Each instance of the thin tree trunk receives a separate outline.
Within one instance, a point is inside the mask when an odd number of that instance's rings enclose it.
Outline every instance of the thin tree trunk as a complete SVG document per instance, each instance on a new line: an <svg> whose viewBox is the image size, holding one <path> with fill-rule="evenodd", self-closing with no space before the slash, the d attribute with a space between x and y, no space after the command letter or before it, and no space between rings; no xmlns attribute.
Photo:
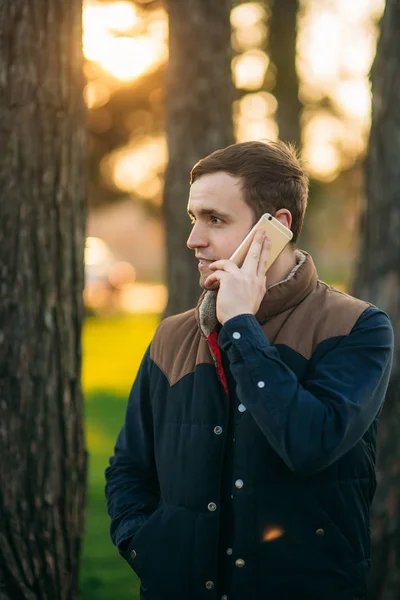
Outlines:
<svg viewBox="0 0 400 600"><path fill-rule="evenodd" d="M362 220L362 242L357 275L354 288L355 294L376 304L390 314L397 339L400 332L400 207L399 201L400 179L399 161L400 151L400 0L387 0L376 57L372 71L373 102L372 107L372 124L368 156L366 162L366 204ZM380 424L378 455L378 488L373 507L373 549L370 585L370 599L375 600L398 600L400 596L400 504L399 500L400 476L400 346L396 345L392 376Z"/></svg>
<svg viewBox="0 0 400 600"><path fill-rule="evenodd" d="M81 38L82 1L44 0L1 0L0 5L0 145L2 152L0 167L0 583L0 600L70 600L77 597L79 556L84 524L86 455L84 447L82 390L80 385L81 363L82 290L83 286L85 143Z"/></svg>
<svg viewBox="0 0 400 600"><path fill-rule="evenodd" d="M269 23L269 33L268 51L271 61L276 69L276 83L273 92L278 102L278 107L276 117L279 129L279 136L282 141L294 143L298 150L301 145L300 118L302 106L299 100L299 85L296 67L296 55L297 21L299 6L299 0L272 0L271 5L271 17Z"/></svg>
<svg viewBox="0 0 400 600"><path fill-rule="evenodd" d="M213 151L234 142L232 118L233 85L231 75L231 35L230 20L231 0L165 0L169 16L170 52L167 83L166 118L169 159L166 175L164 197L164 211L166 227L168 302L165 315L178 313L194 307L200 294L198 268L192 252L186 248L186 241L190 232L190 223L186 213L189 191L189 172L196 162Z"/></svg>

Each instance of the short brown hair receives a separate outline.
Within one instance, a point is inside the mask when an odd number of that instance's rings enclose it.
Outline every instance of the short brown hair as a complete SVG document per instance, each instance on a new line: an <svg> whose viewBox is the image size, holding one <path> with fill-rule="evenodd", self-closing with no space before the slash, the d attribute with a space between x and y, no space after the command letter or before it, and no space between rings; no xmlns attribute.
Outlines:
<svg viewBox="0 0 400 600"><path fill-rule="evenodd" d="M293 236L292 243L296 243L301 231L307 204L308 194L308 177L302 167L293 147L282 142L262 141L250 141L231 145L225 148L217 150L208 156L200 160L193 168L190 175L190 184L203 175L223 171L241 178L245 201L253 210L256 220L267 211L273 215L280 209L285 208L292 212L292 228Z"/></svg>

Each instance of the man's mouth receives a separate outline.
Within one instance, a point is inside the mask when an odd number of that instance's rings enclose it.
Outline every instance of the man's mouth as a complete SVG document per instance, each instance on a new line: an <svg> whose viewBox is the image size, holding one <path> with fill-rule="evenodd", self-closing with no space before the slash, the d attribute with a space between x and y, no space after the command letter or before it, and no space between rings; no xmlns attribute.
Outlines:
<svg viewBox="0 0 400 600"><path fill-rule="evenodd" d="M216 261L214 260L210 260L206 259L198 258L199 263L198 268L201 269L205 269L211 264Z"/></svg>

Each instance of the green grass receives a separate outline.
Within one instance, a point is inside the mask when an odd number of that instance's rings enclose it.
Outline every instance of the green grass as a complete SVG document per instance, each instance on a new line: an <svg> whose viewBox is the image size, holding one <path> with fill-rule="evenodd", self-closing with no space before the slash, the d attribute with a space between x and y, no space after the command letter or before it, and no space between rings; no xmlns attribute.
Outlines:
<svg viewBox="0 0 400 600"><path fill-rule="evenodd" d="M139 582L135 574L117 552L109 537L109 518L107 514L104 492L104 471L112 454L115 441L123 422L129 391L146 348L152 337L158 321L156 316L144 317L120 317L105 319L89 318L85 325L83 341L84 349L83 378L85 393L85 412L87 445L90 457L89 462L88 497L86 516L86 527L81 565L80 582L81 600L139 600Z"/></svg>

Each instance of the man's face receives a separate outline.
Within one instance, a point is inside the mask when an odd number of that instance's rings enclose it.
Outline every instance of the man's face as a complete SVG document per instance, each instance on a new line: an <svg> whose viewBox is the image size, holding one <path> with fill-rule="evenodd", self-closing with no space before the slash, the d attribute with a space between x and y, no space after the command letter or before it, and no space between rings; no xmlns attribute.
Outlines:
<svg viewBox="0 0 400 600"><path fill-rule="evenodd" d="M193 227L187 243L188 248L194 250L199 261L200 281L200 286L204 288L204 282L211 273L209 264L219 259L228 259L233 253L250 230L255 222L255 218L252 210L245 202L239 179L224 172L218 172L201 176L191 185L188 207L188 213L193 223Z"/></svg>

